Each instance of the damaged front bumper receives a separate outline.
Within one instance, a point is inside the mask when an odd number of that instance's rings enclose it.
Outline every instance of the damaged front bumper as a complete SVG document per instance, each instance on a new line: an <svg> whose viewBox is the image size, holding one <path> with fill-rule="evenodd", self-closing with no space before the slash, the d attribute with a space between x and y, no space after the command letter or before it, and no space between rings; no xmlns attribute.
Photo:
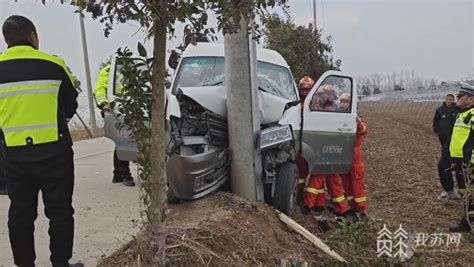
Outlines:
<svg viewBox="0 0 474 267"><path fill-rule="evenodd" d="M228 149L222 150L210 150L202 153L186 156L175 154L168 159L167 166L167 175L170 188L176 197L180 199L187 200L197 199L219 189L229 178L230 173Z"/></svg>

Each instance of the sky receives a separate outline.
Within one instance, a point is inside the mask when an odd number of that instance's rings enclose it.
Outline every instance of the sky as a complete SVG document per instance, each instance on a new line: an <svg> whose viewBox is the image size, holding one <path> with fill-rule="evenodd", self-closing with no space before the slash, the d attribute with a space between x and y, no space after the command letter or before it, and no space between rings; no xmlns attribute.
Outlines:
<svg viewBox="0 0 474 267"><path fill-rule="evenodd" d="M317 10L318 28L322 28L323 36L331 35L335 58L342 59L342 71L357 75L367 75L374 72L385 73L398 72L402 70L415 70L417 74L426 79L449 80L465 79L469 74L474 75L474 0L356 0L317 0ZM40 39L40 49L63 58L84 85L85 75L78 14L74 14L74 8L69 5L60 5L58 0L49 0L47 5L42 5L40 0L0 0L0 24L9 16L14 14L27 16L35 23ZM94 83L99 64L115 51L118 47L124 45L135 49L137 41L142 41L145 35L136 24L117 25L108 39L104 37L101 24L86 15L85 22L91 72ZM313 20L311 0L289 0L290 12L295 24L306 25ZM166 49L171 50L181 43L183 25L177 25L178 37L168 41ZM0 38L0 52L7 47ZM144 45L150 50L150 41ZM224 42L221 37L218 42Z"/></svg>

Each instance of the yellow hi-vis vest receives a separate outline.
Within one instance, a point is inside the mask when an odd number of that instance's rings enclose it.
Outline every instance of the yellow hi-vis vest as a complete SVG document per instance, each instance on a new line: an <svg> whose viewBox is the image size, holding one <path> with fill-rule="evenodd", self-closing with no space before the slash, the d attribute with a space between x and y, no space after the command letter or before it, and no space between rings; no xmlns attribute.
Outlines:
<svg viewBox="0 0 474 267"><path fill-rule="evenodd" d="M451 138L450 146L449 150L452 158L464 158L464 147L471 133L474 128L474 108L471 108L459 114L456 120ZM470 161L473 162L473 158L471 153L471 157ZM471 118L467 121L465 121L468 116Z"/></svg>
<svg viewBox="0 0 474 267"><path fill-rule="evenodd" d="M4 134L5 144L7 148L36 144L40 144L58 141L59 137L58 128L58 97L61 80L26 80L23 81L0 83L0 126ZM0 62L12 60L31 59L35 59L49 61L58 65L63 68L73 85L75 80L68 70L63 60L57 57L52 56L28 46L14 46L6 50L0 56Z"/></svg>
<svg viewBox="0 0 474 267"><path fill-rule="evenodd" d="M109 103L107 96L107 90L109 85L110 69L112 65L108 64L99 71L93 91L94 91L94 95L98 106L102 106ZM121 95L123 88L121 81L123 77L118 70L115 72L119 74L115 78L115 90L114 95Z"/></svg>

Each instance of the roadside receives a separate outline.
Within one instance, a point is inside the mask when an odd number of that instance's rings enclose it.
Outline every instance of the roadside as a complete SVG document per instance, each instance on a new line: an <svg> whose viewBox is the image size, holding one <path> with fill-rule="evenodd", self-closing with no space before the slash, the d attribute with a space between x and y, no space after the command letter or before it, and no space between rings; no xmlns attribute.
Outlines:
<svg viewBox="0 0 474 267"><path fill-rule="evenodd" d="M111 183L112 177L112 163L113 143L108 138L97 138L74 143L75 159L75 187L73 204L75 209L75 235L74 254L71 262L81 261L87 266L96 266L98 259L114 252L135 235L138 230L137 224L140 220L138 187L131 188ZM38 217L35 224L36 228L35 234L36 240L37 266L50 266L49 257L49 238L47 232L48 222L44 215L42 201L39 200ZM7 222L7 213L10 200L5 196L0 196L0 267L14 266L8 237ZM136 177L136 168L132 163L132 174Z"/></svg>

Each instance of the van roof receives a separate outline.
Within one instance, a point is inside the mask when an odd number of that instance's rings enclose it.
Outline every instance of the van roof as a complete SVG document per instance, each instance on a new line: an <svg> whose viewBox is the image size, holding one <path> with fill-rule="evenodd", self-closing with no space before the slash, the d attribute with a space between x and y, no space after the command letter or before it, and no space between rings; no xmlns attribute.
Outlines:
<svg viewBox="0 0 474 267"><path fill-rule="evenodd" d="M189 44L185 50L183 54L182 58L191 57L196 57L213 56L224 57L224 44L212 43L199 42L195 45ZM279 53L274 50L261 48L257 48L257 60L260 61L274 64L290 68L285 60Z"/></svg>

